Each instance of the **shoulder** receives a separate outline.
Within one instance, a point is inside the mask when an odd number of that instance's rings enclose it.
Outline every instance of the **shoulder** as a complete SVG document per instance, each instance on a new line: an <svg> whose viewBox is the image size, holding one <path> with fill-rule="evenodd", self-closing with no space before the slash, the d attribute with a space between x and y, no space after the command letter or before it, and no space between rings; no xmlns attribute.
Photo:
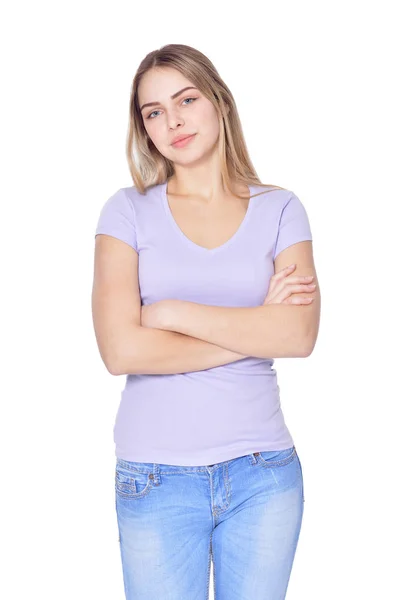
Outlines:
<svg viewBox="0 0 399 600"><path fill-rule="evenodd" d="M134 186L127 186L120 188L107 198L102 207L107 210L112 209L129 211L133 211L145 201L147 201L159 195L159 191L160 185L152 186L142 193Z"/></svg>
<svg viewBox="0 0 399 600"><path fill-rule="evenodd" d="M269 215L271 213L277 217L281 214L286 206L289 205L292 199L295 194L290 190L283 188L278 188L271 186L252 186L252 192L251 197L253 198L252 202L262 211L266 210Z"/></svg>
<svg viewBox="0 0 399 600"><path fill-rule="evenodd" d="M138 242L141 226L147 221L151 220L154 210L151 210L151 206L159 204L159 195L158 190L160 186L153 186L147 189L145 193L140 193L135 186L127 186L118 189L112 195L108 197L101 209L97 224L95 235L102 233L116 237L132 246L136 251L138 247Z"/></svg>
<svg viewBox="0 0 399 600"><path fill-rule="evenodd" d="M285 188L281 188L274 186L253 185L250 187L251 191L251 196L259 200L259 202L274 203L286 203L289 199L293 192Z"/></svg>
<svg viewBox="0 0 399 600"><path fill-rule="evenodd" d="M288 212L298 210L304 210L304 204L298 195L292 190L286 188L282 188L258 186L252 186L253 195L255 196L254 200L258 203L272 208L277 211L280 215L284 212Z"/></svg>
<svg viewBox="0 0 399 600"><path fill-rule="evenodd" d="M131 203L134 208L139 207L143 205L148 205L159 200L161 196L161 192L162 184L158 184L147 187L142 194L135 186L130 186L121 188L118 193L125 195L126 201Z"/></svg>

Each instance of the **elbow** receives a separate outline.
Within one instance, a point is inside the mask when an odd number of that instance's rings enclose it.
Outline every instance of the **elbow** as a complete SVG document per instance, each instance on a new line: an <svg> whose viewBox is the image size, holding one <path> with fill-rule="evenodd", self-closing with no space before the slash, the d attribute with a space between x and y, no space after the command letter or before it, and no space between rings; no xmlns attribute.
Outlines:
<svg viewBox="0 0 399 600"><path fill-rule="evenodd" d="M311 336L307 336L304 340L302 347L302 353L301 355L303 358L308 357L311 355L314 349L316 343L317 335L313 335Z"/></svg>
<svg viewBox="0 0 399 600"><path fill-rule="evenodd" d="M121 354L120 347L116 347L116 343L110 344L109 338L106 343L99 346L100 355L103 363L108 371L111 375L116 376L123 374L121 369L122 365Z"/></svg>
<svg viewBox="0 0 399 600"><path fill-rule="evenodd" d="M116 376L134 373L137 366L140 355L139 348L141 344L139 339L142 327L135 324L124 323L119 326L108 324L107 327L98 328L96 332L96 338L99 351L103 363L110 374Z"/></svg>
<svg viewBox="0 0 399 600"><path fill-rule="evenodd" d="M122 352L118 352L113 354L112 358L109 358L106 364L107 369L110 374L114 376L118 376L123 375L134 372L132 369L128 370L125 367L125 360L123 360Z"/></svg>
<svg viewBox="0 0 399 600"><path fill-rule="evenodd" d="M116 363L109 363L105 365L108 371L111 375L116 376L120 375L123 373L117 367Z"/></svg>
<svg viewBox="0 0 399 600"><path fill-rule="evenodd" d="M140 373L142 367L140 358L141 354L139 351L140 343L138 339L139 331L143 328L139 327L132 333L131 329L127 328L118 340L118 343L110 350L106 367L112 375L116 376Z"/></svg>
<svg viewBox="0 0 399 600"><path fill-rule="evenodd" d="M305 347L301 354L301 358L305 358L309 357L312 353L313 352L313 348L311 348L307 346L308 347Z"/></svg>
<svg viewBox="0 0 399 600"><path fill-rule="evenodd" d="M108 352L107 353L101 352L101 357L104 364L107 370L111 375L116 376L121 374L118 362L115 358L110 356Z"/></svg>
<svg viewBox="0 0 399 600"><path fill-rule="evenodd" d="M302 332L303 346L303 356L307 357L311 355L315 347L318 335L319 330L320 318L320 298L318 304L319 307L316 313L313 311L317 309L313 306L310 315L310 320L306 324L304 331Z"/></svg>

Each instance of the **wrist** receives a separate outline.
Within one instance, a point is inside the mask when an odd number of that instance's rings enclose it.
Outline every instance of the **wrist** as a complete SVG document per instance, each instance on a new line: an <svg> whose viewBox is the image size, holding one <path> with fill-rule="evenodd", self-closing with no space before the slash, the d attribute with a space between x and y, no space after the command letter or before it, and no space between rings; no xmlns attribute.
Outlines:
<svg viewBox="0 0 399 600"><path fill-rule="evenodd" d="M159 301L159 312L158 316L159 326L162 329L172 331L177 331L179 309L181 302L178 300L170 299Z"/></svg>

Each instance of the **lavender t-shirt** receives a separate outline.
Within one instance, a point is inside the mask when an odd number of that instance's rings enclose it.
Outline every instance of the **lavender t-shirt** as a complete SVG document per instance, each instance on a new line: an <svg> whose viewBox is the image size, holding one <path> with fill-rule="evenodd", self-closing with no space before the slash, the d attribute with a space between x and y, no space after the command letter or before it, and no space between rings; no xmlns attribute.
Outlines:
<svg viewBox="0 0 399 600"><path fill-rule="evenodd" d="M124 460L188 466L210 465L258 451L278 450L290 448L294 443L284 419L280 404L279 389L273 358L248 357L228 364L200 371L172 374L127 374L114 427L115 455ZM174 219L168 203L165 183L150 187L145 194L140 194L134 186L121 188L105 202L100 214L95 234L107 234L128 243L139 255L139 282L142 304L147 305L163 299L177 299L210 305L232 307L255 307L263 304L274 269L273 261L280 252L294 243L313 239L305 208L297 196L290 190L272 190L250 199L246 215L238 230L226 243L210 250L198 245L185 236ZM250 185L251 195L264 190L261 186Z"/></svg>

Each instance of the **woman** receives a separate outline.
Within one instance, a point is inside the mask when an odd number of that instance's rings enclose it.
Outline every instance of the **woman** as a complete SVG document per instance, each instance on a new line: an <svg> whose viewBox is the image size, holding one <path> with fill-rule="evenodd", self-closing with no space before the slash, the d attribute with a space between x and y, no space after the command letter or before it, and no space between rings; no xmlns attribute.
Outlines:
<svg viewBox="0 0 399 600"><path fill-rule="evenodd" d="M253 600L285 598L301 526L304 500L301 463L281 410L273 357L306 357L312 352L318 332L320 300L312 254L312 236L305 208L293 191L260 183L249 157L234 99L210 60L190 46L171 44L149 54L141 64L132 83L127 155L134 186L119 189L103 205L96 230L95 263L92 303L95 332L100 354L110 374L127 376L114 428L116 451L115 492L120 545L126 598L135 600L204 599L208 593L212 556L215 594L218 600Z"/></svg>

